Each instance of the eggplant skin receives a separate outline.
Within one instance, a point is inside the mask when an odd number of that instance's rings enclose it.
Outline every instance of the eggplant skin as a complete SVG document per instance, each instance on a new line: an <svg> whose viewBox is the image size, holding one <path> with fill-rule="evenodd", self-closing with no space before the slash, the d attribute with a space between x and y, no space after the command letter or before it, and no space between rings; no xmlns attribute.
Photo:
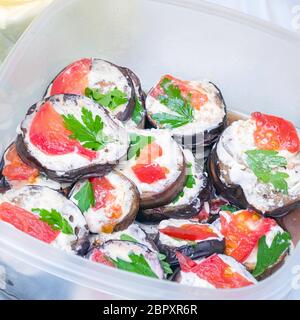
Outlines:
<svg viewBox="0 0 300 320"><path fill-rule="evenodd" d="M173 247L163 244L159 239L159 233L155 240L155 242L160 252L166 255L167 260L172 267L175 267L179 265L178 260L176 256L176 252L179 252L188 257L192 259L196 259L205 258L215 253L224 253L225 249L225 239L219 240L218 239L212 240L207 240L199 242L194 245L184 245L180 247Z"/></svg>
<svg viewBox="0 0 300 320"><path fill-rule="evenodd" d="M236 207L240 208L253 210L266 217L276 218L280 218L286 216L290 212L295 209L300 208L300 200L294 202L290 204L276 209L271 211L263 212L259 210L250 204L247 200L243 190L240 185L230 184L224 184L221 180L220 176L221 176L219 165L219 161L217 153L217 142L213 148L209 156L208 161L208 173L211 178L217 193L227 200Z"/></svg>
<svg viewBox="0 0 300 320"><path fill-rule="evenodd" d="M138 98L141 103L144 113L142 119L138 125L137 123L137 128L140 129L144 129L145 125L146 115L146 106L145 108L146 95L144 91L142 89L141 82L137 75L130 69L126 67L123 67L124 72L126 72L131 79L134 87L135 88L136 86L137 90L135 89L135 97L137 100Z"/></svg>
<svg viewBox="0 0 300 320"><path fill-rule="evenodd" d="M180 274L181 270L180 267L177 267L174 271L172 275L170 276L168 280L174 282L180 283Z"/></svg>
<svg viewBox="0 0 300 320"><path fill-rule="evenodd" d="M131 190L133 193L133 197L131 207L129 212L124 219L117 224L116 224L114 228L114 232L121 231L127 229L129 225L130 225L134 222L138 212L140 204L140 195L138 190L136 186L132 183L131 184ZM123 177L123 178L128 180L127 178L120 173L117 174L124 176Z"/></svg>
<svg viewBox="0 0 300 320"><path fill-rule="evenodd" d="M84 257L87 253L91 246L91 244L88 238L88 236L85 237L80 239L72 246L72 248L76 253L79 256Z"/></svg>
<svg viewBox="0 0 300 320"><path fill-rule="evenodd" d="M225 129L227 126L228 117L227 114L227 107L222 93L218 86L216 85L212 82L210 82L216 89L218 92L218 97L223 104L224 106L225 115L222 122L220 123L214 128L210 130L206 130L204 133L204 146L209 146L216 142L221 134Z"/></svg>
<svg viewBox="0 0 300 320"><path fill-rule="evenodd" d="M291 212L287 215L277 221L282 228L290 233L292 238L293 245L296 246L300 240L300 231L299 233L300 227L300 209L299 209Z"/></svg>
<svg viewBox="0 0 300 320"><path fill-rule="evenodd" d="M143 110L144 110L144 113L141 121L137 126L138 129L145 129L146 125L146 113L145 102L146 98L146 94L143 90L141 98Z"/></svg>
<svg viewBox="0 0 300 320"><path fill-rule="evenodd" d="M191 203L185 205L173 206L164 206L155 208L145 209L140 209L137 218L138 221L143 222L159 222L163 220L171 218L180 219L187 219L195 217L199 212L203 206L204 202L209 200L211 196L210 188L208 178L203 175L204 182L203 187L199 194Z"/></svg>
<svg viewBox="0 0 300 320"><path fill-rule="evenodd" d="M196 197L190 204L186 205L176 206L172 207L164 206L156 208L145 209L145 210L141 209L138 214L137 220L141 222L159 222L166 219L171 218L184 219L188 219L194 217L200 211L202 204L200 197Z"/></svg>
<svg viewBox="0 0 300 320"><path fill-rule="evenodd" d="M15 142L11 142L8 147L4 150L0 163L0 193L3 193L11 188L9 183L3 174L3 172L5 164L4 156L5 154L12 145Z"/></svg>
<svg viewBox="0 0 300 320"><path fill-rule="evenodd" d="M10 187L6 179L4 178L6 177L2 177L1 179L0 177L0 194L2 194L9 190L10 188Z"/></svg>
<svg viewBox="0 0 300 320"><path fill-rule="evenodd" d="M175 198L183 189L185 184L186 178L186 163L184 155L182 155L183 157L183 162L181 168L180 167L181 172L179 176L175 182L174 182L163 191L159 193L153 192L144 192L141 196L140 203L140 207L141 209L145 209L156 208L168 204L175 199Z"/></svg>
<svg viewBox="0 0 300 320"><path fill-rule="evenodd" d="M142 99L145 99L144 92L143 92L140 80L136 74L130 69L126 67L122 67L123 71L123 75L125 73L131 80L134 86L135 85L137 87L138 91L138 99L139 97L142 101L143 105L144 108L145 104L145 101Z"/></svg>
<svg viewBox="0 0 300 320"><path fill-rule="evenodd" d="M222 121L215 127L209 130L205 130L205 131L201 133L195 134L192 137L192 141L193 145L197 145L197 141L204 141L201 144L202 147L206 147L210 146L216 142L221 134L225 129L227 126L228 117L227 116L227 107L223 97L222 93L218 87L212 82L208 82L211 84L217 89L218 93L218 97L223 104L224 105L225 115ZM147 112L147 119L150 126L151 127L158 128L157 124L156 123ZM174 140L178 141L183 139L184 135L174 135Z"/></svg>
<svg viewBox="0 0 300 320"><path fill-rule="evenodd" d="M106 61L108 63L119 69L119 71L123 74L127 81L131 89L131 96L126 107L124 111L122 112L117 113L116 118L119 120L123 122L128 120L131 117L135 107L135 104L136 96L134 87L133 82L128 72L125 71L123 67L120 67L110 62Z"/></svg>
<svg viewBox="0 0 300 320"><path fill-rule="evenodd" d="M5 165L4 160L4 154L5 154L7 150L10 146L4 151L4 152L0 162L0 194L1 194L5 192L10 189L10 186L2 172L3 172L4 166Z"/></svg>
<svg viewBox="0 0 300 320"><path fill-rule="evenodd" d="M129 74L126 70L127 68L122 67L103 59L92 58L92 65L94 60L101 60L105 62L118 69L123 75L126 78L128 85L131 89L131 96L125 109L123 112L119 112L116 116L117 119L123 122L128 120L131 116L133 112L135 105L135 92L132 79ZM50 90L53 83L59 75L65 71L68 67L70 65L68 65L64 68L63 68L51 82L47 88L43 98L44 99L50 96L49 94L49 90ZM67 92L63 94L68 94Z"/></svg>

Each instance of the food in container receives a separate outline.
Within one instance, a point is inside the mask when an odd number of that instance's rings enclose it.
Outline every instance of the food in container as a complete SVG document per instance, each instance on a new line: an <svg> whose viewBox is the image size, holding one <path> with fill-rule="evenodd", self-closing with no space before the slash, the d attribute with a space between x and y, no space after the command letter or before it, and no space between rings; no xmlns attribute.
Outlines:
<svg viewBox="0 0 300 320"><path fill-rule="evenodd" d="M221 92L211 81L190 81L178 79L171 75L164 75L154 87L149 92L146 99L146 105L147 115L150 122L155 128L169 129L177 141L181 142L183 139L183 145L192 146L200 146L204 147L212 145L223 131L226 125L227 117L226 106Z"/></svg>
<svg viewBox="0 0 300 320"><path fill-rule="evenodd" d="M112 170L110 173L102 177L94 177L77 182L72 189L69 196L72 201L80 208L86 219L89 229L91 233L109 233L116 231L124 230L133 223L138 212L140 199L138 191L135 185L123 175L120 173Z"/></svg>
<svg viewBox="0 0 300 320"><path fill-rule="evenodd" d="M250 119L235 121L223 132L218 142L211 152L208 166L210 175L219 194L240 208L250 208L266 216L279 217L300 206L300 141L298 132L292 123L280 117L254 112Z"/></svg>
<svg viewBox="0 0 300 320"><path fill-rule="evenodd" d="M168 132L152 129L154 130L138 130L130 131L130 146L127 155L127 161L123 161L116 169L121 172L136 185L140 194L140 207L145 209L158 207L169 203L183 190L186 179L186 161L182 150Z"/></svg>
<svg viewBox="0 0 300 320"><path fill-rule="evenodd" d="M128 68L123 68L105 60L93 58L83 58L73 62L67 66L56 76L47 89L45 97L60 94L71 94L86 95L105 108L113 115L126 124L131 127L139 127L143 128L145 119L144 94L142 90L140 81L136 74Z"/></svg>

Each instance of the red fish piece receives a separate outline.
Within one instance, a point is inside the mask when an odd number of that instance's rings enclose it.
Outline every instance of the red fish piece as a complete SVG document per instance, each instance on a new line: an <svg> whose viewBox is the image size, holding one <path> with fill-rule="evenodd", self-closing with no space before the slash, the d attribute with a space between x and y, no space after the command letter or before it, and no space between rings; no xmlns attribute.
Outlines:
<svg viewBox="0 0 300 320"><path fill-rule="evenodd" d="M114 264L106 257L104 253L97 249L93 249L91 257L91 260L95 262L103 264L109 266L114 267Z"/></svg>
<svg viewBox="0 0 300 320"><path fill-rule="evenodd" d="M193 241L201 240L205 240L209 238L214 238L219 236L207 225L187 224L185 224L178 227L172 226L168 226L165 228L158 230L162 233L171 237L184 240Z"/></svg>
<svg viewBox="0 0 300 320"><path fill-rule="evenodd" d="M255 143L258 148L264 150L272 150L276 151L283 150L287 150L292 153L296 153L300 152L300 141L299 136L295 127L291 122L279 117L263 114L259 112L254 112L256 113L252 113L252 117L256 122L256 130L254 134Z"/></svg>
<svg viewBox="0 0 300 320"><path fill-rule="evenodd" d="M201 262L194 268L193 267L192 272L197 274L200 278L205 280L212 284L215 288L238 288L248 286L254 283L233 270L230 265L226 264L216 253Z"/></svg>
<svg viewBox="0 0 300 320"><path fill-rule="evenodd" d="M198 263L185 256L179 252L176 252L176 255L179 262L180 266L182 272L190 272L196 274L200 278L207 281L211 284L216 288L238 288L248 286L254 283L250 281L244 277L240 274L232 270L231 266L226 263L216 254L214 254Z"/></svg>
<svg viewBox="0 0 300 320"><path fill-rule="evenodd" d="M34 215L33 213L29 212L24 209L14 205L7 202L0 203L0 220L8 223L12 225L19 230L29 235L47 243L52 243L57 237L61 231L53 230L50 225L43 221L39 220L38 216Z"/></svg>
<svg viewBox="0 0 300 320"><path fill-rule="evenodd" d="M9 149L6 155L6 161L7 159L10 163L5 165L2 173L8 180L27 181L31 183L33 183L35 180L39 175L39 171L35 168L33 168L24 163L19 156L16 150L15 144L13 144Z"/></svg>
<svg viewBox="0 0 300 320"><path fill-rule="evenodd" d="M95 206L94 204L93 208L95 211L100 209L106 207L108 203L110 203L114 201L116 197L110 191L115 189L115 188L106 177L102 177L98 178L99 177L95 178L90 178L89 181L91 182L94 194L95 200Z"/></svg>
<svg viewBox="0 0 300 320"><path fill-rule="evenodd" d="M134 173L141 182L144 183L151 184L156 182L160 180L166 179L166 175L169 171L166 167L162 167L158 164L145 164L147 165L141 164L136 164L131 168Z"/></svg>
<svg viewBox="0 0 300 320"><path fill-rule="evenodd" d="M161 95L165 95L163 88L161 86L161 82L166 78L172 81L173 85L177 86L180 90L182 96L186 99L190 99L190 100L192 107L198 110L208 101L208 96L199 89L198 89L191 85L189 81L186 81L178 79L170 75L166 75L162 77L160 81L156 87L152 89L151 95L155 98L156 98Z"/></svg>
<svg viewBox="0 0 300 320"><path fill-rule="evenodd" d="M181 252L177 251L176 252L176 256L180 265L181 270L184 272L190 272L194 269L193 268L197 266L197 263L190 258L182 254Z"/></svg>
<svg viewBox="0 0 300 320"><path fill-rule="evenodd" d="M170 171L165 167L161 167L159 164L153 163L155 160L163 155L162 147L155 142L151 142L153 143L147 145L140 151L140 155L138 157L135 165L131 168L134 173L140 181L144 183L151 184L163 179L166 179L166 175Z"/></svg>
<svg viewBox="0 0 300 320"><path fill-rule="evenodd" d="M243 263L249 256L253 250L256 246L260 238L270 231L273 226L277 226L275 220L268 218L264 218L260 216L256 213L252 211L243 210L236 214L231 213L226 211L226 218L223 213L220 215L221 227L221 231L225 238L225 253L235 259L239 262Z"/></svg>
<svg viewBox="0 0 300 320"><path fill-rule="evenodd" d="M140 155L139 155L136 163L139 164L150 164L163 155L163 152L162 147L155 142L152 142L144 147L140 152Z"/></svg>
<svg viewBox="0 0 300 320"><path fill-rule="evenodd" d="M85 90L88 86L88 75L91 69L92 59L85 58L78 61L72 63L63 70L55 79L52 84L50 95L61 94L75 94L84 95Z"/></svg>

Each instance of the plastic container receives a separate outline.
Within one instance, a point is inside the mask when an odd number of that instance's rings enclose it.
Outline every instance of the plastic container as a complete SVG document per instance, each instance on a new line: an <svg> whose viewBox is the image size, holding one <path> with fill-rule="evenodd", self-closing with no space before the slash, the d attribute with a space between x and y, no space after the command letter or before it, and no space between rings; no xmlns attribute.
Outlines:
<svg viewBox="0 0 300 320"><path fill-rule="evenodd" d="M265 22L202 1L98 0L66 0L55 2L35 21L21 38L1 67L0 76L0 130L2 149L14 138L16 127L30 105L41 98L48 83L60 69L73 60L86 56L100 57L134 69L140 76L145 88L149 89L162 73L170 73L187 79L207 78L219 85L229 108L248 113L254 110L259 110L285 116L300 126L300 97L299 92L300 74L299 70L300 40L296 35ZM0 271L2 280L2 290L13 297L31 299L98 299L113 298L144 299L266 299L286 297L292 288L293 268L300 263L300 247L298 246L282 268L271 277L254 286L231 290L216 290L188 287L169 282L152 279L98 265L78 257L66 254L15 230L0 222Z"/></svg>
<svg viewBox="0 0 300 320"><path fill-rule="evenodd" d="M18 38L36 15L40 13L45 6L49 4L53 0L1 0L0 3L0 62L2 61Z"/></svg>

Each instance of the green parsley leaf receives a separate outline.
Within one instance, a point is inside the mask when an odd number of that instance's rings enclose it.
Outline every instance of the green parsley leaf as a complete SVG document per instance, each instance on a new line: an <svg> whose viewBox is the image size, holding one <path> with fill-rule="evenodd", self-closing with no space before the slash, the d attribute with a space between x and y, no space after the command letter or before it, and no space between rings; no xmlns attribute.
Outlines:
<svg viewBox="0 0 300 320"><path fill-rule="evenodd" d="M154 141L154 137L150 136L144 136L138 135L134 133L130 133L130 146L127 155L128 160L132 158L137 157L140 155L140 151L146 146Z"/></svg>
<svg viewBox="0 0 300 320"><path fill-rule="evenodd" d="M137 243L139 242L134 238L127 234L123 234L120 236L120 240L127 241L129 241Z"/></svg>
<svg viewBox="0 0 300 320"><path fill-rule="evenodd" d="M138 125L142 121L144 113L144 110L140 101L138 100L140 99L136 99L135 104L135 105L132 116L132 120Z"/></svg>
<svg viewBox="0 0 300 320"><path fill-rule="evenodd" d="M33 212L39 213L40 217L40 220L45 222L50 225L53 230L59 230L63 233L69 235L75 234L72 227L67 220L63 217L61 213L54 209L51 209L51 211L44 209L37 208L33 208L32 211Z"/></svg>
<svg viewBox="0 0 300 320"><path fill-rule="evenodd" d="M256 266L253 272L253 276L257 277L261 275L270 267L277 263L280 258L284 252L288 249L291 243L291 237L290 233L286 232L278 232L274 238L270 247L269 248L266 242L266 236L261 237L259 241L258 246L257 261Z"/></svg>
<svg viewBox="0 0 300 320"><path fill-rule="evenodd" d="M163 268L164 272L166 275L171 274L173 274L173 270L171 269L170 265L166 260L165 262L166 258L166 255L159 253L158 256L159 259Z"/></svg>
<svg viewBox="0 0 300 320"><path fill-rule="evenodd" d="M285 194L288 194L288 185L286 179L290 177L287 173L274 171L274 169L287 166L287 161L285 157L279 156L277 151L267 150L250 150L246 152L247 157L246 161L250 168L259 180L264 183L271 183L275 189Z"/></svg>
<svg viewBox="0 0 300 320"><path fill-rule="evenodd" d="M231 205L222 205L220 208L221 211L228 211L233 213L239 210L240 209L236 207Z"/></svg>
<svg viewBox="0 0 300 320"><path fill-rule="evenodd" d="M82 120L83 122L90 131L94 132L98 132L103 129L103 125L104 127L102 120L97 114L94 121L92 112L84 108L82 108Z"/></svg>
<svg viewBox="0 0 300 320"><path fill-rule="evenodd" d="M71 114L63 115L64 122L64 126L73 133L69 137L82 143L83 143L83 147L97 151L103 148L111 140L102 132L104 125L102 119L97 115L94 120L93 117L92 112L83 107L81 111L82 115L81 116L82 123Z"/></svg>
<svg viewBox="0 0 300 320"><path fill-rule="evenodd" d="M82 213L86 212L89 208L94 206L95 204L95 199L92 183L88 181L84 185L75 195L74 197L78 202L78 206L80 209Z"/></svg>
<svg viewBox="0 0 300 320"><path fill-rule="evenodd" d="M159 278L158 277L152 270L149 264L146 260L144 256L142 254L138 255L131 252L128 256L131 261L131 262L126 261L119 258L116 259L118 260L112 260L115 266L119 269L143 275L155 278Z"/></svg>
<svg viewBox="0 0 300 320"><path fill-rule="evenodd" d="M151 118L161 126L164 128L172 129L173 128L177 128L189 123L191 121L190 120L184 117L174 115L166 113L156 113L152 115L151 114Z"/></svg>
<svg viewBox="0 0 300 320"><path fill-rule="evenodd" d="M273 174L272 174L270 178L270 182L275 188L275 189L280 191L284 193L284 194L288 194L288 184L286 180L287 178L288 180L289 176L287 173L281 172L277 172Z"/></svg>
<svg viewBox="0 0 300 320"><path fill-rule="evenodd" d="M193 187L196 183L194 176L192 172L192 165L191 163L187 163L187 175L185 184L184 188L193 188ZM180 198L182 198L184 195L184 190L180 192L172 202L174 204L178 202Z"/></svg>
<svg viewBox="0 0 300 320"><path fill-rule="evenodd" d="M126 94L120 90L116 87L115 88L111 90L104 94L97 88L86 88L85 91L85 95L90 98L91 98L96 102L105 107L109 108L110 110L114 110L119 106L125 104L128 100Z"/></svg>
<svg viewBox="0 0 300 320"><path fill-rule="evenodd" d="M166 260L166 258L167 258L165 254L159 253L158 252L158 257L160 261Z"/></svg>
<svg viewBox="0 0 300 320"><path fill-rule="evenodd" d="M160 86L161 86L165 94L158 97L159 101L169 109L175 113L175 115L166 113L157 113L152 115L153 120L157 122L161 126L165 128L175 128L180 127L184 125L193 121L194 117L194 110L190 102L190 95L185 99L181 94L180 88L176 85L174 85L170 79L164 78L161 82Z"/></svg>
<svg viewBox="0 0 300 320"><path fill-rule="evenodd" d="M189 98L184 98L181 94L180 88L176 85L174 85L170 79L166 78L165 77L161 83L161 86L164 91L165 95L160 96L159 98L160 102L166 106L171 110L179 114L184 117L189 118L192 122L193 118L194 110L190 103L190 96L187 97Z"/></svg>

